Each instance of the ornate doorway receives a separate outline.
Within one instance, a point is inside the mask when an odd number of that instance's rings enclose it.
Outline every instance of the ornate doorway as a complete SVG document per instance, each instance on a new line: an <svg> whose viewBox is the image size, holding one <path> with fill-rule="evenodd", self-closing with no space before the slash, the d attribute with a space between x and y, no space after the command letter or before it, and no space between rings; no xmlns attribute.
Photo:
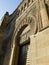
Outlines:
<svg viewBox="0 0 49 65"><path fill-rule="evenodd" d="M18 65L26 65L26 60L27 60L27 53L28 53L28 49L29 49L30 38L29 37L30 36L30 25L27 26L24 26L20 29L20 31L18 32L18 36L17 36L17 42L19 45L18 46L19 46ZM24 29L23 27L25 27ZM23 30L22 30L23 29ZM22 30L22 31L21 30Z"/></svg>

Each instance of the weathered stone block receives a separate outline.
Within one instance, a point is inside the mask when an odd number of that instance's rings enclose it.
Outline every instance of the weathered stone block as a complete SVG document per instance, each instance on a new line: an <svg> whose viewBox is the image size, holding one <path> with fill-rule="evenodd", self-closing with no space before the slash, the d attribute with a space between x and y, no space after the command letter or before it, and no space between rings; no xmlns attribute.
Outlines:
<svg viewBox="0 0 49 65"><path fill-rule="evenodd" d="M29 49L30 53L30 65L34 65L32 64L37 65L49 65L49 28L48 28L44 30L40 32L39 31L36 35L32 35L30 38L31 40L30 47L30 51Z"/></svg>

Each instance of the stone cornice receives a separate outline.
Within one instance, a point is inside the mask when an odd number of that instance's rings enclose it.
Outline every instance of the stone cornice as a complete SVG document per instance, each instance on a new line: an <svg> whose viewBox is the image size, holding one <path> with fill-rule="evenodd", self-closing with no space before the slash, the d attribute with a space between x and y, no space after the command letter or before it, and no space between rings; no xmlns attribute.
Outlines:
<svg viewBox="0 0 49 65"><path fill-rule="evenodd" d="M37 0L35 1L23 12L16 20L17 24L16 22L16 25L25 18L25 16L29 13L32 8L32 6L35 7L32 5L36 5L34 4L38 1ZM17 23L17 21L18 21L18 22Z"/></svg>

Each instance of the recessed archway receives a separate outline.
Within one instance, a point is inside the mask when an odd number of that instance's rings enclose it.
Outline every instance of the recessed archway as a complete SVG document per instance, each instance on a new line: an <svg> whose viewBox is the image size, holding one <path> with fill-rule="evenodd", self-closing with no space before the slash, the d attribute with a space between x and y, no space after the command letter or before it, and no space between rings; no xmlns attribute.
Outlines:
<svg viewBox="0 0 49 65"><path fill-rule="evenodd" d="M20 45L20 40L21 38L20 37L25 28L29 25L27 24L25 25L23 25L18 32L16 38L17 45Z"/></svg>
<svg viewBox="0 0 49 65"><path fill-rule="evenodd" d="M21 37L20 36L24 34L26 34L26 32L30 29L28 24L26 24L22 26L18 32L16 39L16 42L19 47L19 51L18 58L18 65L26 65L27 53L29 45L29 43L30 39L27 43L26 41L24 45L24 43L20 44ZM28 30L26 29L29 28Z"/></svg>
<svg viewBox="0 0 49 65"><path fill-rule="evenodd" d="M18 61L17 62L19 61L20 63L21 61L19 60L21 57L19 57L19 54L20 54L20 56L21 56L21 54L23 55L22 53L23 53L22 51L24 47L28 47L28 45L30 44L30 39L28 39L29 41L25 42L26 43L20 44L21 37L20 37L22 35L22 33L24 33L24 32L28 26L30 25L31 28L32 29L32 34L35 34L36 31L36 19L33 16L30 17L30 16L27 16L27 18L25 18L24 20L19 23L19 25L17 25L17 27L16 26L15 33L14 34L15 45L17 46L14 48L17 49L17 50L14 55L16 55L17 54L17 56L15 57L15 61L14 62L16 61L16 57L18 57L17 59L18 59ZM27 56L27 51L25 50L26 51L26 56ZM25 52L24 52L24 55L25 55ZM19 65L19 64L16 64ZM33 23L35 23L33 24ZM32 28L32 27L34 27ZM17 53L17 52L19 52ZM23 65L21 64L21 65ZM33 26L32 26L33 25ZM34 30L35 30L35 31ZM26 49L26 48L25 48ZM20 49L21 49L21 50ZM28 49L27 49L28 50ZM21 52L20 52L21 51ZM22 52L22 53L21 52ZM25 56L24 56L25 57ZM26 60L26 59L25 59Z"/></svg>

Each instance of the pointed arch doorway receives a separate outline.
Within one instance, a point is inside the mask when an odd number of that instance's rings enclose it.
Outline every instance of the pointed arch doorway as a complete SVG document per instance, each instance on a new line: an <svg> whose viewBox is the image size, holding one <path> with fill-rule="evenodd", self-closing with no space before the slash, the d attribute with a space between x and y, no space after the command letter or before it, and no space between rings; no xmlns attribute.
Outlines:
<svg viewBox="0 0 49 65"><path fill-rule="evenodd" d="M23 33L22 31L19 37L19 41L18 41L20 45L19 46L19 50L18 61L18 65L26 65L27 55L29 47L30 41L29 37L30 33L30 26L29 26L25 27L25 29L23 31Z"/></svg>

